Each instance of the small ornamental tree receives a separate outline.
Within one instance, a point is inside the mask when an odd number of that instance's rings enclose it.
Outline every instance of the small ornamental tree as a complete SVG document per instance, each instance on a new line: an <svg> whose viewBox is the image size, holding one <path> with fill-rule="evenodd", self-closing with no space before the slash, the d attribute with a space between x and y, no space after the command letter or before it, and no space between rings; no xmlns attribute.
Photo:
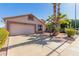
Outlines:
<svg viewBox="0 0 79 59"><path fill-rule="evenodd" d="M50 37L52 32L53 32L54 28L53 23L48 23L46 24L47 28L47 31L50 32Z"/></svg>

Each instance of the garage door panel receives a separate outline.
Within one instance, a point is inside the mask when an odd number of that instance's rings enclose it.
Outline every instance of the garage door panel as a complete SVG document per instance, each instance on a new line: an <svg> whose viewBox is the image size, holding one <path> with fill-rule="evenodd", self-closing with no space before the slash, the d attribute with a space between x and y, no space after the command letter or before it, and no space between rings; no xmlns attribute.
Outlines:
<svg viewBox="0 0 79 59"><path fill-rule="evenodd" d="M19 35L26 34L35 33L35 26L34 25L30 25L26 24L27 25L23 24L10 24L10 35Z"/></svg>

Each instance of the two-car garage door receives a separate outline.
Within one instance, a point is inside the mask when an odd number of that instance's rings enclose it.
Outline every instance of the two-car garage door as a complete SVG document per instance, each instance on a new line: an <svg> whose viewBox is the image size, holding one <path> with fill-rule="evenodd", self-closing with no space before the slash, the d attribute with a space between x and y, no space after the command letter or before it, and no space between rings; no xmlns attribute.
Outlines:
<svg viewBox="0 0 79 59"><path fill-rule="evenodd" d="M35 33L35 25L25 24L12 23L8 25L10 26L9 27L10 35L19 35L26 34Z"/></svg>

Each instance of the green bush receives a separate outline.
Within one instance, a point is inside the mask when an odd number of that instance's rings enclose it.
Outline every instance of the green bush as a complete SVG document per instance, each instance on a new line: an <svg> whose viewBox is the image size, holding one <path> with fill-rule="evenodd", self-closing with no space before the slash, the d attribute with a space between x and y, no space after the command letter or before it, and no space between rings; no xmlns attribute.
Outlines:
<svg viewBox="0 0 79 59"><path fill-rule="evenodd" d="M65 31L68 36L69 37L74 36L76 34L76 30L72 28L66 28Z"/></svg>
<svg viewBox="0 0 79 59"><path fill-rule="evenodd" d="M65 33L65 28L70 27L70 25L71 21L66 19L67 20L63 19L58 21L60 22L59 23L61 28L60 32Z"/></svg>
<svg viewBox="0 0 79 59"><path fill-rule="evenodd" d="M56 27L55 30L56 32L60 33L61 28L60 27Z"/></svg>
<svg viewBox="0 0 79 59"><path fill-rule="evenodd" d="M6 29L2 28L0 28L0 48L2 48L6 41L8 37L9 33Z"/></svg>
<svg viewBox="0 0 79 59"><path fill-rule="evenodd" d="M47 28L47 31L52 32L52 31L54 28L54 27L53 23L48 23L46 24Z"/></svg>

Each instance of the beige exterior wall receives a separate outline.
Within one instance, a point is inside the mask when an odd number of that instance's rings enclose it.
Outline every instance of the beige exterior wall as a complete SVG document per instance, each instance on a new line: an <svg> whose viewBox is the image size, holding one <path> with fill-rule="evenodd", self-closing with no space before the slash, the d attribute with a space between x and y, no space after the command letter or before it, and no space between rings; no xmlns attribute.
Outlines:
<svg viewBox="0 0 79 59"><path fill-rule="evenodd" d="M36 24L36 32L38 32L38 24L41 24L43 26L43 30L44 32L46 28L44 24L40 22L36 17L35 19L35 16L33 21L28 19L28 16L24 16L20 17L8 19L6 20L11 21L23 23Z"/></svg>
<svg viewBox="0 0 79 59"><path fill-rule="evenodd" d="M46 28L45 25L46 24L42 24L45 22L41 23L43 22L39 21L39 18L38 20L35 16L33 20L29 20L28 17L29 16L21 16L23 17L19 17L9 18L6 20L6 29L7 27L10 33L10 35L17 35L21 33L21 34L25 34L34 33L38 32L38 25L42 25L43 26L42 30L43 28L43 32L44 32ZM7 24L9 22L16 22L14 24L12 23ZM18 25L18 23L19 23L19 24Z"/></svg>
<svg viewBox="0 0 79 59"><path fill-rule="evenodd" d="M39 21L37 19L36 22L36 31L38 31L38 26L39 24L43 26L43 31L45 31L45 25Z"/></svg>
<svg viewBox="0 0 79 59"><path fill-rule="evenodd" d="M28 16L21 16L23 17L19 17L10 19L7 20L10 21L18 22L25 23L36 24L37 20L34 19L34 21L30 20L28 20Z"/></svg>

